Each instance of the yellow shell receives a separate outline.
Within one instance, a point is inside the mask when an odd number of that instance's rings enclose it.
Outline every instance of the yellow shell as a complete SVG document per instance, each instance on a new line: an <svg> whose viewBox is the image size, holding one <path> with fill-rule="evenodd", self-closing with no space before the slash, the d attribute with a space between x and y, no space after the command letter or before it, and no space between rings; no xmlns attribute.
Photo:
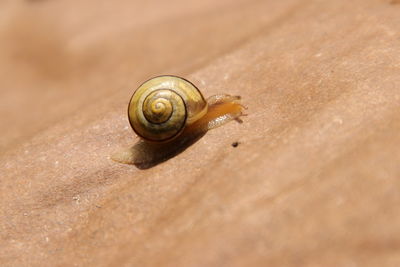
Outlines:
<svg viewBox="0 0 400 267"><path fill-rule="evenodd" d="M174 76L159 76L149 80L144 83L136 90L131 98L128 108L128 115L130 123L134 131L141 137L146 140L156 142L163 142L171 140L178 136L186 126L191 124L203 116L207 113L208 105L200 91L190 82L182 78Z"/></svg>

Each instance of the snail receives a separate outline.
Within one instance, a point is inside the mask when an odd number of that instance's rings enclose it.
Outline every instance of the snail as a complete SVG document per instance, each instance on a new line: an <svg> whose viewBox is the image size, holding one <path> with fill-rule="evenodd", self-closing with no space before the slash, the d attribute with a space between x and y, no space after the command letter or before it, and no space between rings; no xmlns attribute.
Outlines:
<svg viewBox="0 0 400 267"><path fill-rule="evenodd" d="M233 96L225 94L214 95L206 99L195 85L183 78L175 76L159 76L146 81L135 91L130 100L128 107L128 116L129 122L133 130L141 139L139 143L128 149L113 155L112 159L118 162L130 164L150 164L167 159L169 157L182 151L189 145L195 141L209 130L216 128L230 121L235 120L242 123L240 118L243 114L243 107L240 103L240 96Z"/></svg>

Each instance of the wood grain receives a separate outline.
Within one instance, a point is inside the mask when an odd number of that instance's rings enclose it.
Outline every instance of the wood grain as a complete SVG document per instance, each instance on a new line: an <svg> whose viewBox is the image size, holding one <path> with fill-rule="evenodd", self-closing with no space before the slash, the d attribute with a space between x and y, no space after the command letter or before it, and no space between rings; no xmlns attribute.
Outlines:
<svg viewBox="0 0 400 267"><path fill-rule="evenodd" d="M0 266L400 266L400 15L400 7L393 2L376 0L332 1L309 0L197 1L119 1L54 1L0 1L0 150ZM243 124L233 122L209 132L180 154L149 169L142 169L110 161L110 154L139 141L129 127L126 112L127 104L134 89L147 78L163 74L181 75L195 83L206 96L221 93L240 95L248 110Z"/></svg>

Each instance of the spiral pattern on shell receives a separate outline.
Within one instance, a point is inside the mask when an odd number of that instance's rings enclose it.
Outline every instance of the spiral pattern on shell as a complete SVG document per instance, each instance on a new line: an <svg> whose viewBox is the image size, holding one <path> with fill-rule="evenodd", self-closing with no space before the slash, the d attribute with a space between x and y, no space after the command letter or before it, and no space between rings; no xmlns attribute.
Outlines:
<svg viewBox="0 0 400 267"><path fill-rule="evenodd" d="M207 109L207 104L200 92L195 86L186 80L173 76L159 76L147 81L136 90L131 99L128 109L128 115L130 123L133 129L138 135L147 140L157 142L162 142L170 140L179 135L183 130L186 124L190 124L206 113Z"/></svg>
<svg viewBox="0 0 400 267"><path fill-rule="evenodd" d="M157 90L152 93L148 96L146 98L144 102L142 107L144 115L147 120L152 123L162 123L166 121L171 117L174 110L173 108L174 104L179 104L175 102L183 99L175 99L172 91L166 90ZM171 103L172 100L176 103Z"/></svg>

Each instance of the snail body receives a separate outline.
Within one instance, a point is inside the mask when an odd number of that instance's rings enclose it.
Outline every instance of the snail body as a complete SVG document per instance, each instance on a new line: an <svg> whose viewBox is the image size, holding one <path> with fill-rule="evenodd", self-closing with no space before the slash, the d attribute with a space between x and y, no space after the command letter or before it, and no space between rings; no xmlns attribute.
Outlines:
<svg viewBox="0 0 400 267"><path fill-rule="evenodd" d="M215 95L210 97L206 100L197 87L185 79L175 76L158 76L145 82L135 91L130 100L128 107L128 116L131 127L134 131L141 139L136 145L113 155L112 159L118 162L137 165L140 164L153 164L165 160L174 155L181 152L209 130L220 126L232 120L241 121L240 117L243 115L243 107L240 103L240 96L233 96L225 94Z"/></svg>

